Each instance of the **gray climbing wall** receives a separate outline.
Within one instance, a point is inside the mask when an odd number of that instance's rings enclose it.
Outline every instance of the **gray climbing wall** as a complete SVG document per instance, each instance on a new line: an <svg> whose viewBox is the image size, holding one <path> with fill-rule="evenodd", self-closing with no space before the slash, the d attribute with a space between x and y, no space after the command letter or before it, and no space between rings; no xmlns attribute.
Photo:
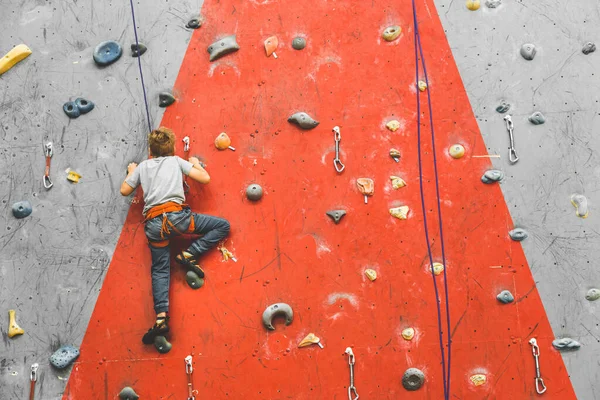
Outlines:
<svg viewBox="0 0 600 400"><path fill-rule="evenodd" d="M0 218L0 305L2 342L0 346L0 399L24 399L29 393L29 368L34 361L41 364L37 399L60 399L68 376L48 368L48 356L62 344L80 345L131 200L118 194L128 161L145 159L147 125L136 57L130 57L129 45L135 41L129 2L93 1L89 2L14 0L2 0L0 10L0 53L4 54L14 46L24 42L34 53L0 78L0 169L4 172L0 177L2 211ZM157 99L159 90L172 88L192 33L184 27L191 16L199 12L203 0L181 0L176 2L158 1L149 6L135 2L140 41L150 48L142 57L153 123L159 124L162 115ZM100 70L91 58L94 47L103 40L117 40L124 46L124 53L119 62ZM83 96L97 104L92 112L71 121L62 111L63 102ZM42 145L49 141L55 143L50 174L55 186L47 192L42 185L45 163ZM33 205L33 215L21 220L14 219L11 210L12 202L28 199ZM7 337L8 309L17 309L17 321L26 331L25 335L11 339ZM66 180L66 168L71 168L82 175L80 182L74 185Z"/></svg>
<svg viewBox="0 0 600 400"><path fill-rule="evenodd" d="M502 157L493 161L494 165L506 172L507 178L501 186L515 225L527 229L530 236L522 243L555 335L572 337L582 343L582 350L562 354L578 398L584 400L600 398L600 371L598 367L600 352L600 302L588 302L584 295L589 288L600 286L600 269L596 266L600 255L600 135L600 71L600 50L585 56L580 50L587 41L600 43L600 6L597 0L586 0L578 2L539 0L505 1L496 9L487 7L483 0L479 11L468 11L463 1L443 1L435 2L482 134L491 155L498 154ZM502 115L494 110L503 98L513 105L508 113L512 115L517 152L520 158L514 166L508 162L508 134ZM571 193L583 193L588 199L591 209L587 220L578 218L570 201ZM525 61L518 52L524 43L534 43L538 51L533 61ZM541 111L547 120L545 124L534 126L527 119L535 111ZM459 130L461 121L455 121Z"/></svg>
<svg viewBox="0 0 600 400"><path fill-rule="evenodd" d="M62 344L80 344L128 208L128 199L117 194L127 162L144 158L146 125L136 59L129 57L128 46L134 40L128 2L71 2L20 0L2 0L0 50L2 54L21 42L33 49L33 55L0 78L0 168L5 172L0 179L2 204L0 244L0 327L3 339L0 349L0 386L7 399L23 399L28 392L28 368L34 361L41 364L38 399L60 399L67 376L48 368L47 356ZM502 156L493 162L508 174L501 186L516 225L528 229L530 236L523 245L556 336L569 336L583 343L581 351L563 354L579 399L596 399L594 383L599 381L597 361L600 350L597 305L584 299L587 288L600 286L600 272L593 270L600 251L600 226L598 219L600 176L600 139L593 135L598 128L600 80L594 73L600 63L600 51L585 56L580 51L586 41L600 41L600 10L597 1L506 1L494 10L482 5L478 11L468 11L463 1L437 1L437 7L489 152ZM186 20L201 9L201 0L136 4L140 38L150 49L142 58L154 124L161 120L156 95L173 84L191 34L184 26ZM97 69L90 56L95 45L110 38L124 44L124 58L106 69ZM508 135L501 115L493 111L503 98L511 103L519 162L510 166L507 161ZM96 103L95 111L71 121L62 112L63 102L83 96ZM51 173L55 186L48 192L41 186L44 167L43 144L49 140L55 144ZM568 197L575 192L586 194L590 202L590 216L584 220L577 218ZM26 335L7 339L7 309L15 308ZM15 221L10 209L13 202L28 198L34 206L33 216ZM522 60L518 49L526 42L535 44L539 51L533 61ZM526 117L539 110L548 118L544 125L533 126ZM72 168L83 176L77 185L66 181L66 168ZM425 49L429 57L435 57L435 49Z"/></svg>

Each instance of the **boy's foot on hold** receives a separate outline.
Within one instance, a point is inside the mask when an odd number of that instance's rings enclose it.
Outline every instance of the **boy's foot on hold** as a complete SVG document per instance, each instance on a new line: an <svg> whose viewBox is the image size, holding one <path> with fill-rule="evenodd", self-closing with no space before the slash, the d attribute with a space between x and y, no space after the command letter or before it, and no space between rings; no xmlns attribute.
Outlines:
<svg viewBox="0 0 600 400"><path fill-rule="evenodd" d="M175 258L178 263L183 266L188 270L195 272L199 278L204 278L205 276L204 272L198 263L194 255L186 251L184 251L179 254Z"/></svg>
<svg viewBox="0 0 600 400"><path fill-rule="evenodd" d="M169 332L168 321L169 317L167 316L165 317L157 317L156 322L153 327L149 329L147 333L143 336L142 341L145 344L154 344L154 338L158 336L162 336Z"/></svg>

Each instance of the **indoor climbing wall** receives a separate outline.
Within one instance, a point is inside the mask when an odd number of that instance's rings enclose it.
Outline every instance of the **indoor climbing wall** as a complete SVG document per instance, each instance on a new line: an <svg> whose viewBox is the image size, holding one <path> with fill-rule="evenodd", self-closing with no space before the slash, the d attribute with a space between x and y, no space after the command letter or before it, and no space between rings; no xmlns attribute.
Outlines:
<svg viewBox="0 0 600 400"><path fill-rule="evenodd" d="M8 338L8 319L1 327L4 336L0 380L12 399L29 394L29 366L39 362L38 399L114 398L128 385L143 398L174 398L188 395L184 357L193 356L195 398L346 398L350 382L347 347L353 350L356 389L362 398L443 398L440 346L436 302L423 227L417 153L416 96L422 100L423 186L434 261L442 262L426 94L432 95L452 332L451 391L453 398L535 398L535 367L530 338L537 338L547 399L594 398L596 333L592 295L597 279L592 270L598 226L593 209L599 146L592 136L598 82L591 71L598 53L582 54L583 45L598 35L591 7L564 21L564 10L525 4L490 2L473 11L458 3L417 2L419 26L430 86L416 91L412 4L250 1L229 1L136 7L140 40L150 49L142 57L153 125L171 126L178 135L177 154L184 155L182 137L190 136L190 153L203 159L212 178L210 185L191 184L188 202L196 211L226 217L233 229L225 245L238 261L225 260L216 249L202 261L208 278L198 291L187 286L184 271L173 265L171 288L171 351L163 355L139 340L153 321L149 273L150 258L143 232L141 194L123 200L117 193L128 161L145 159L146 120L136 60L127 51L133 39L129 4L84 6L11 2L13 37L0 40L2 52L21 42L31 46L33 54L0 77L5 93L0 124L3 133L2 162L9 173L3 194L4 216L1 305L15 310L24 334ZM107 39L115 39L125 47L122 59L102 69L90 57L95 46ZM81 354L72 366L58 371L47 360L61 345L76 345ZM273 332L263 327L262 312L274 303L287 303L293 310L293 322L275 318ZM81 97L97 103L90 113L71 120L62 111L63 103ZM53 141L52 190L43 189L44 143ZM412 393L403 388L402 376L409 367L423 371L423 386ZM508 162L506 114L512 116L518 163ZM584 349L561 354L552 347L552 340L567 337L580 342ZM12 203L27 199L33 204L33 213L21 220L12 217ZM211 62L206 49L233 44L232 34L240 49ZM579 219L571 202L573 194L586 195L590 216ZM172 92L176 99L160 122L158 92ZM287 119L298 111L319 122L306 129ZM227 132L235 149L217 150L213 143L219 132ZM365 199L356 184L360 177L374 180L374 194ZM245 192L255 184L263 187L262 199L250 202ZM346 168L335 171L335 127L339 127L339 158ZM320 338L322 346L297 347L310 332ZM200 13L203 25L195 31L184 26ZM389 210L408 206L407 219L395 218ZM402 34L388 42L381 37L397 25ZM78 184L67 181L66 167L82 175ZM503 171L501 182L482 183L482 176L498 177L492 170ZM527 118L540 111L546 122L536 126ZM273 42L278 40L274 55L266 56L265 41ZM452 158L458 144L466 150L461 158ZM572 87L586 83L575 100ZM503 114L495 110L504 101L509 107ZM514 29L510 23L521 19L523 28ZM444 273L434 278L442 289Z"/></svg>

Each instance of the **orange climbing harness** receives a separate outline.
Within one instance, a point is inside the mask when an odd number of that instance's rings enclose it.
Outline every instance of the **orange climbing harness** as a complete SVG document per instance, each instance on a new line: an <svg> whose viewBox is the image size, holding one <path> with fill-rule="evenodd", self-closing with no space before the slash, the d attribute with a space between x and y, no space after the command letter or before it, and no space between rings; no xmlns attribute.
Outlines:
<svg viewBox="0 0 600 400"><path fill-rule="evenodd" d="M195 222L193 216L191 217L189 226L186 232L180 232L175 226L167 217L167 213L173 212L177 212L189 207L187 204L181 204L174 202L167 202L151 208L146 215L145 222L146 222L161 215L161 213L163 217L161 231L161 241L151 241L149 242L152 247L165 247L169 245L168 235L171 233L171 229L178 234L189 233L193 233L195 229Z"/></svg>

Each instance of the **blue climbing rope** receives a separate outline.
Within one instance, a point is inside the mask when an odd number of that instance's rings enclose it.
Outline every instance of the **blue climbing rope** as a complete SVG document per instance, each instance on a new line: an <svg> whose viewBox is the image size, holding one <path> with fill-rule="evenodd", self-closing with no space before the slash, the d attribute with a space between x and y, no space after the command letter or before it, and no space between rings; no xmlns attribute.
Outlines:
<svg viewBox="0 0 600 400"><path fill-rule="evenodd" d="M141 61L141 55L138 55L137 60L138 58L138 63L140 76L144 99L146 113L148 125L149 132L152 131L152 126L150 117L149 108L147 97L146 90L144 82L142 66ZM136 45L139 50L139 43L136 24L134 7L133 0L130 0L132 18Z"/></svg>
<svg viewBox="0 0 600 400"><path fill-rule="evenodd" d="M427 96L432 145L435 184L436 188L438 218L442 257L444 282L445 299L446 303L446 326L448 346L447 367L443 340L443 333L440 302L439 297L439 291L433 268L433 258L428 231L423 183L421 148L421 122L420 99L418 84L419 78L419 54L423 68L423 74L427 87L429 87L428 77L419 33L415 0L412 0L414 26L415 54L415 59L416 73L415 77L417 106L417 127L418 149L419 176L421 200L426 241L436 299L436 303L439 332L439 337L443 375L444 391L444 399L449 400L450 394L451 360L451 330L448 289L444 240L440 197L436 150L435 145L435 134L432 110L431 98L429 88L427 91Z"/></svg>

